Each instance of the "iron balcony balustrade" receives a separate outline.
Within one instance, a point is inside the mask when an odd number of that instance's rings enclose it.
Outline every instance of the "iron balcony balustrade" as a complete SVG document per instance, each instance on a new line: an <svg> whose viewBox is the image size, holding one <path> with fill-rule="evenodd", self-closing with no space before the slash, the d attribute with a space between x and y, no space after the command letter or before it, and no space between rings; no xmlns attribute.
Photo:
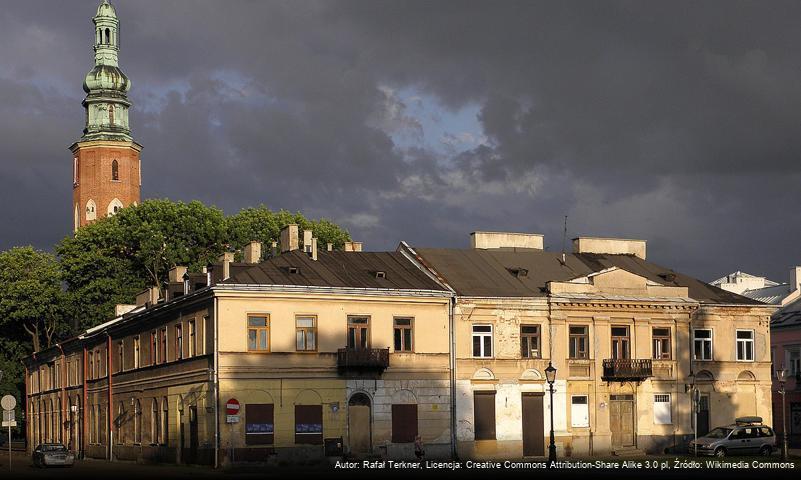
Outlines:
<svg viewBox="0 0 801 480"><path fill-rule="evenodd" d="M603 359L603 372L602 379L606 381L634 381L639 382L653 375L652 359Z"/></svg>
<svg viewBox="0 0 801 480"><path fill-rule="evenodd" d="M383 370L389 367L389 348L378 349L376 348L339 348L337 354L337 366L341 369Z"/></svg>

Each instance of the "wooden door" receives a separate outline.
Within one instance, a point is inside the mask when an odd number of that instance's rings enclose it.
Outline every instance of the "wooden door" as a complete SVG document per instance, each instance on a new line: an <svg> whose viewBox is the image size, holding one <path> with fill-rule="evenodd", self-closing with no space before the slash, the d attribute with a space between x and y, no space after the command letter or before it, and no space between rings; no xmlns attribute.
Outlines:
<svg viewBox="0 0 801 480"><path fill-rule="evenodd" d="M627 447L635 445L634 436L634 406L633 395L612 395L610 399L610 428L612 435L612 447Z"/></svg>
<svg viewBox="0 0 801 480"><path fill-rule="evenodd" d="M370 401L366 394L361 393L357 393L350 398L348 409L348 424L349 444L351 453L358 454L370 453L371 449L371 413Z"/></svg>
<svg viewBox="0 0 801 480"><path fill-rule="evenodd" d="M702 436L707 434L710 430L709 421L710 416L709 411L709 395L701 395L699 398L699 402L697 414L697 436Z"/></svg>
<svg viewBox="0 0 801 480"><path fill-rule="evenodd" d="M545 454L544 425L543 393L522 393L522 422L523 456L542 456Z"/></svg>

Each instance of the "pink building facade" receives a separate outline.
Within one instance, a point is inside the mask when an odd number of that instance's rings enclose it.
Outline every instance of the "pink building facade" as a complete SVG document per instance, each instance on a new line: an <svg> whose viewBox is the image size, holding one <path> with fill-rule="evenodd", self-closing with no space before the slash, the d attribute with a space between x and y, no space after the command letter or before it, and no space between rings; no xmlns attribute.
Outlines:
<svg viewBox="0 0 801 480"><path fill-rule="evenodd" d="M774 371L783 368L787 370L786 392L784 410L782 403L782 395L778 393L779 384L774 377L773 386L773 426L779 436L783 433L783 411L786 411L786 421L790 446L796 448L801 447L801 300L797 300L780 309L771 318L771 348L773 367Z"/></svg>

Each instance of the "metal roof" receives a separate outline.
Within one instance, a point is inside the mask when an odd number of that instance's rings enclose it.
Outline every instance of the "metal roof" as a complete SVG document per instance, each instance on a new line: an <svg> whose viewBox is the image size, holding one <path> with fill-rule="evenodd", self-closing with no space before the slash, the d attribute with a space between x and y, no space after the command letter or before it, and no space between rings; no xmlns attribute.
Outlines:
<svg viewBox="0 0 801 480"><path fill-rule="evenodd" d="M771 318L771 328L782 328L801 327L801 298L786 305L775 312Z"/></svg>
<svg viewBox="0 0 801 480"><path fill-rule="evenodd" d="M434 268L459 295L489 297L517 297L546 296L546 283L550 281L565 281L613 267L619 268L665 286L682 286L688 288L690 298L704 303L761 305L760 302L718 288L699 280L628 254L567 253L563 263L561 253L530 249L472 249L414 248L426 264ZM512 273L522 268L528 271L523 277Z"/></svg>
<svg viewBox="0 0 801 480"><path fill-rule="evenodd" d="M318 260L313 260L305 253L298 250L284 253L278 256L247 267L239 263L232 271L231 277L219 284L299 285L304 286L339 287L446 291L443 287L429 277L400 252L318 252Z"/></svg>

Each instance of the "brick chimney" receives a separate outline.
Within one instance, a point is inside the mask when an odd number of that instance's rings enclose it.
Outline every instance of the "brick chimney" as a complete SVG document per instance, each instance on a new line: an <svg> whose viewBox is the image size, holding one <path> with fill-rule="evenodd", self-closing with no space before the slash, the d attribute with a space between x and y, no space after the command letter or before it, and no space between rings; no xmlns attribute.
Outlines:
<svg viewBox="0 0 801 480"><path fill-rule="evenodd" d="M645 260L646 258L646 240L593 237L578 237L573 239L573 249L574 253L620 254L627 254L635 256Z"/></svg>
<svg viewBox="0 0 801 480"><path fill-rule="evenodd" d="M173 283L180 282L184 282L184 276L187 272L187 267L183 266L176 266L168 271L169 282Z"/></svg>
<svg viewBox="0 0 801 480"><path fill-rule="evenodd" d="M791 293L801 288L801 266L796 266L791 268L790 275L790 283L789 285Z"/></svg>
<svg viewBox="0 0 801 480"><path fill-rule="evenodd" d="M244 247L243 252L244 262L250 264L256 264L260 262L261 258L262 244L257 241L252 241Z"/></svg>
<svg viewBox="0 0 801 480"><path fill-rule="evenodd" d="M233 262L234 258L234 254L230 252L225 252L220 256L218 260L222 263L222 280L226 280L226 279L230 278L230 267Z"/></svg>
<svg viewBox="0 0 801 480"><path fill-rule="evenodd" d="M297 250L299 249L299 232L297 224L289 224L282 229L280 233L280 245L281 253Z"/></svg>
<svg viewBox="0 0 801 480"><path fill-rule="evenodd" d="M471 233L471 248L476 249L501 249L522 248L543 250L543 235L533 233L495 232L477 231Z"/></svg>
<svg viewBox="0 0 801 480"><path fill-rule="evenodd" d="M345 242L344 245L344 251L347 252L361 252L362 250L362 242L357 242L351 241L349 242Z"/></svg>

